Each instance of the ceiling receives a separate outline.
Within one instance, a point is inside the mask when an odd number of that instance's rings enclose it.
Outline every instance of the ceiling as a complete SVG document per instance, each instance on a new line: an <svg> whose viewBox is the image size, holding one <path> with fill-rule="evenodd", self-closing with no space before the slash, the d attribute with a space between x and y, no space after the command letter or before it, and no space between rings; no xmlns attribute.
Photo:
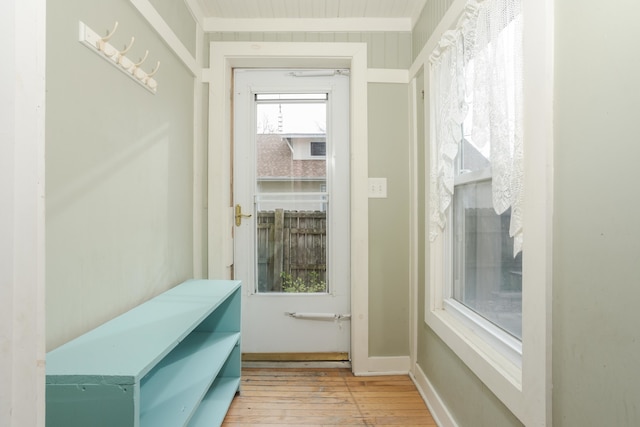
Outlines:
<svg viewBox="0 0 640 427"><path fill-rule="evenodd" d="M427 0L185 0L191 11L205 31L327 31L410 31L418 18Z"/></svg>

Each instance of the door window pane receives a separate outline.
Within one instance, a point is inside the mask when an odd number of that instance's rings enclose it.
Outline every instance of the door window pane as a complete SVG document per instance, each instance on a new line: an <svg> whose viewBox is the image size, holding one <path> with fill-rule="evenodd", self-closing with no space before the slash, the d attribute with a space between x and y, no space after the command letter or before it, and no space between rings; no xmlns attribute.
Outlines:
<svg viewBox="0 0 640 427"><path fill-rule="evenodd" d="M327 191L326 130L326 94L308 94L293 96L270 94L264 97L256 95L256 193L255 197L256 231L256 292L327 293L327 206L330 195Z"/></svg>

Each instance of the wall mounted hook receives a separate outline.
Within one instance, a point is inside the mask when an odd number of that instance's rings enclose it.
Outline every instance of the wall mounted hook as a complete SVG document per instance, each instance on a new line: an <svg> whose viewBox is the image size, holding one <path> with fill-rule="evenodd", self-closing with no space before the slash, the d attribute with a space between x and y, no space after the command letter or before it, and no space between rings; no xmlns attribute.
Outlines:
<svg viewBox="0 0 640 427"><path fill-rule="evenodd" d="M134 65L132 61L124 55L121 55L118 59L118 63L124 70L131 71L134 67Z"/></svg>
<svg viewBox="0 0 640 427"><path fill-rule="evenodd" d="M108 32L106 36L102 37L98 40L97 45L98 50L102 51L105 55L111 58L114 58L117 53L117 51L114 47L107 42L113 35L116 31L119 25L118 21L115 21L114 26L112 30Z"/></svg>
<svg viewBox="0 0 640 427"><path fill-rule="evenodd" d="M157 72L160 66L160 61L157 61L156 67L153 70L147 74L147 77L151 77L155 75Z"/></svg>
<svg viewBox="0 0 640 427"><path fill-rule="evenodd" d="M97 33L80 21L79 24L79 41L94 52L153 94L157 93L158 83L151 76L155 74L159 68L160 62L158 61L150 77L140 66L148 59L149 51L145 51L144 55L136 64L125 55L130 51L136 39L132 37L129 45L125 45L123 50L120 50L107 41L114 35L119 23L116 21L112 30L104 37Z"/></svg>
<svg viewBox="0 0 640 427"><path fill-rule="evenodd" d="M108 41L113 35L116 31L118 27L119 24L118 21L115 21L113 29L109 32L108 32L106 36L105 36L100 39L104 42Z"/></svg>
<svg viewBox="0 0 640 427"><path fill-rule="evenodd" d="M110 44L106 42L101 40L100 42L99 49L101 51L105 54L104 55L110 58L115 61L116 60L117 60L118 55L118 51L115 47Z"/></svg>
<svg viewBox="0 0 640 427"><path fill-rule="evenodd" d="M134 38L132 35L131 40L128 46L125 45L125 47L123 50L119 51L120 55L124 55L130 50L133 45L135 41L135 36Z"/></svg>
<svg viewBox="0 0 640 427"><path fill-rule="evenodd" d="M133 75L139 80L143 82L147 75L140 67L141 64L145 62L148 56L148 51L147 49L144 56L139 62L134 64L133 73Z"/></svg>
<svg viewBox="0 0 640 427"><path fill-rule="evenodd" d="M149 52L150 51L146 50L144 55L140 60L138 63L134 63L134 66L137 67L138 67L143 64L146 60L148 56Z"/></svg>

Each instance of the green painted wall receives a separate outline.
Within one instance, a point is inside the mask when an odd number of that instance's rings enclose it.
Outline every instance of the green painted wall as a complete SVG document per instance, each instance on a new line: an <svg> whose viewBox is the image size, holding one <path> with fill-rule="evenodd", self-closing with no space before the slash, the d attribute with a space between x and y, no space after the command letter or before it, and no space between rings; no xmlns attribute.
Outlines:
<svg viewBox="0 0 640 427"><path fill-rule="evenodd" d="M368 97L369 131L369 177L387 177L388 198L384 199L369 199L369 356L406 356L409 352L409 319L408 315L409 293L409 142L409 105L407 84L369 84Z"/></svg>
<svg viewBox="0 0 640 427"><path fill-rule="evenodd" d="M638 271L640 256L640 203L636 186L640 146L636 130L640 109L637 98L640 91L640 55L635 42L639 33L636 19L640 14L640 2L624 0L612 4L591 0L557 0L556 6L555 137L555 163L553 312L553 422L556 427L597 425L640 426L640 336L639 323L640 281Z"/></svg>
<svg viewBox="0 0 640 427"><path fill-rule="evenodd" d="M192 208L193 78L128 0L103 1L93 0L57 0L47 2L46 242L46 305L47 349L52 349L191 276L192 264ZM119 28L111 40L114 46L124 46L135 35L136 41L128 56L137 60L148 48L150 68L160 59L162 66L155 79L159 82L158 95L153 95L78 42L78 21L82 21L102 35L119 20Z"/></svg>

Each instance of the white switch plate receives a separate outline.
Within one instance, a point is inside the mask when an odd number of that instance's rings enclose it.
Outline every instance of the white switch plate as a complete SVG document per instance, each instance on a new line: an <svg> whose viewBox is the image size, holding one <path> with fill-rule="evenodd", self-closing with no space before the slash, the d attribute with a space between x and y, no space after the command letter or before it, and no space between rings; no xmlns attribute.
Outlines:
<svg viewBox="0 0 640 427"><path fill-rule="evenodd" d="M387 178L371 178L371 176L368 180L368 198L387 198Z"/></svg>

